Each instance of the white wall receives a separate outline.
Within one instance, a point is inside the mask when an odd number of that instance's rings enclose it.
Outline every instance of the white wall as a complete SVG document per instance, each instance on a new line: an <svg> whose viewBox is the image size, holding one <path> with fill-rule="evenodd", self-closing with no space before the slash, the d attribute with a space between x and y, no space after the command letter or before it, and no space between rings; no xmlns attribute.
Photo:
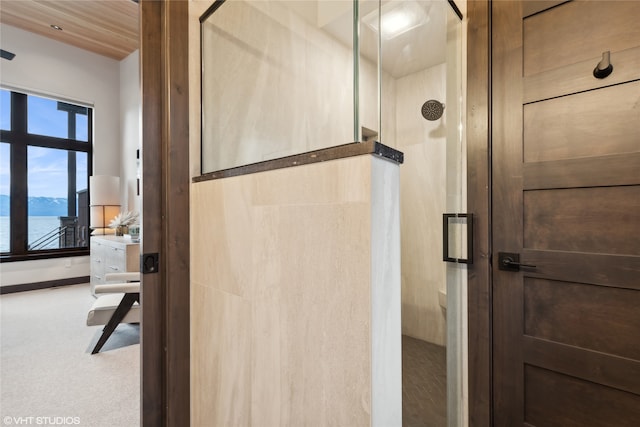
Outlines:
<svg viewBox="0 0 640 427"><path fill-rule="evenodd" d="M43 282L62 279L88 276L90 269L89 256L81 257L55 258L30 261L14 262L9 262L0 264L0 286L5 286L30 283Z"/></svg>
<svg viewBox="0 0 640 427"><path fill-rule="evenodd" d="M141 95L139 55L139 51L137 50L120 62L120 106L121 128L121 166L120 170L121 182L121 199L122 209L141 212L141 198L137 193L137 173L136 150L141 149L141 130L140 126L141 108Z"/></svg>
<svg viewBox="0 0 640 427"><path fill-rule="evenodd" d="M134 93L139 96L139 72L133 69L137 63L137 52L121 62L6 25L0 23L0 42L1 48L17 54L12 61L0 60L0 83L4 88L21 90L41 95L46 95L92 106L94 110L94 131L93 174L123 175L122 181L128 183L132 175L135 179L135 149L132 155L132 165L120 163L125 149L128 154L131 148L121 148L121 140L128 147L138 145L139 133L133 129L139 125L139 115L140 101L132 99ZM89 258L80 257L4 263L0 264L0 286L62 279L89 275ZM133 74L131 81L126 81L127 100L121 100L121 73L126 75ZM123 206L131 205L127 193L123 192ZM127 115L121 118L121 110ZM130 119L135 113L135 120Z"/></svg>
<svg viewBox="0 0 640 427"><path fill-rule="evenodd" d="M0 37L2 48L16 54L12 61L1 60L0 65L0 83L6 87L20 89L39 94L53 96L91 105L94 109L94 174L119 175L120 171L120 105L119 92L120 78L118 61L39 36L4 24L0 24Z"/></svg>

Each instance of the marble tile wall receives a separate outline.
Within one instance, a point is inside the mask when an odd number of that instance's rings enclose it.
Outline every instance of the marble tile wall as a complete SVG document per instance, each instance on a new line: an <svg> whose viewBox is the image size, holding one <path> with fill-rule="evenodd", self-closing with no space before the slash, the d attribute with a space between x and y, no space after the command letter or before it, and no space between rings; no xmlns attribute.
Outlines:
<svg viewBox="0 0 640 427"><path fill-rule="evenodd" d="M192 424L217 426L314 425L401 425L400 311L398 165L370 155L191 184L191 292ZM372 398L380 403L372 414Z"/></svg>

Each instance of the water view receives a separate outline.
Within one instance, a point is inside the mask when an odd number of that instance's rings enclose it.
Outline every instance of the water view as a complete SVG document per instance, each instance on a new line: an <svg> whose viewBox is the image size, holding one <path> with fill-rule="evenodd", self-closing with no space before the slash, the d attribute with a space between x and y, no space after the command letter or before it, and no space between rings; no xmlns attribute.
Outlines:
<svg viewBox="0 0 640 427"><path fill-rule="evenodd" d="M58 216L30 216L28 223L28 240L30 244L36 241L46 234L58 229L60 225L60 221ZM10 225L9 216L0 216L0 252L8 252L10 249ZM52 241L43 246L37 249L55 249L60 247L59 239L52 239Z"/></svg>

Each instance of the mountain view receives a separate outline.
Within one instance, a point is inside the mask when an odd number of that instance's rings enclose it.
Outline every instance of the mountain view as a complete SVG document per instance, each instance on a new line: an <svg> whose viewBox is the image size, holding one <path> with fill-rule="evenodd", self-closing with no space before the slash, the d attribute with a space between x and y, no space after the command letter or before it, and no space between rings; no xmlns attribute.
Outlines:
<svg viewBox="0 0 640 427"><path fill-rule="evenodd" d="M28 211L30 216L67 216L67 198L36 197L28 197ZM0 195L0 216L10 216L10 197L7 195Z"/></svg>

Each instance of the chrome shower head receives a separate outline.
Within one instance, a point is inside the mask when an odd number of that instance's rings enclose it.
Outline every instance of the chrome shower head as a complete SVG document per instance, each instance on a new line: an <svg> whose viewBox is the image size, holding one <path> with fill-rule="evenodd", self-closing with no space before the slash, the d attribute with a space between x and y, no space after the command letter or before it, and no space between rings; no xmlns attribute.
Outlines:
<svg viewBox="0 0 640 427"><path fill-rule="evenodd" d="M422 106L421 112L423 117L429 121L433 121L437 120L441 118L444 112L445 104L440 102L436 100L427 100Z"/></svg>

